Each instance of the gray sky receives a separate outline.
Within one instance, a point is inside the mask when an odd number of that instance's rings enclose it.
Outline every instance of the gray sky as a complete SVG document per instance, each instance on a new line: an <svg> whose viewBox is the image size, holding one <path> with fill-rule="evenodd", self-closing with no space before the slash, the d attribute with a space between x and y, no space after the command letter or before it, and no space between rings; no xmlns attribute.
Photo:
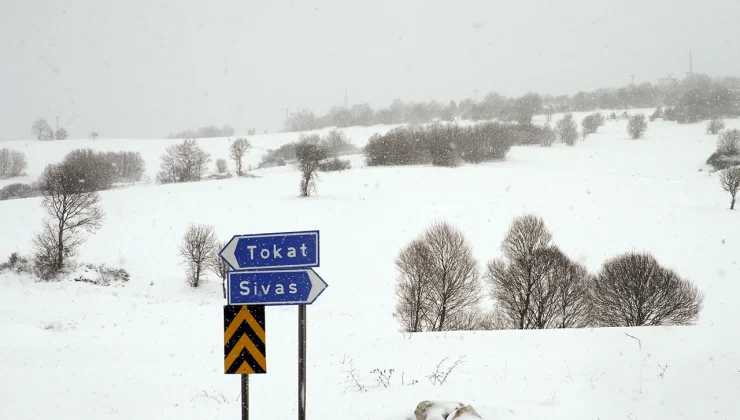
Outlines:
<svg viewBox="0 0 740 420"><path fill-rule="evenodd" d="M288 3L277 0L109 0L2 0L0 15L0 139L30 138L30 124L41 115L53 125L57 114L74 139L96 130L104 137L160 138L172 131L228 123L242 133L249 127L274 131L282 127L286 108L309 108L321 115L333 105L342 105L346 87L350 103L368 102L375 108L388 105L395 97L407 101L436 99L446 101L496 91L506 95L519 95L528 91L559 94L626 84L633 72L637 81L654 80L671 72L678 77L688 70L688 49L693 49L695 71L716 75L740 75L740 5L739 1L579 0L546 1L314 0Z"/></svg>

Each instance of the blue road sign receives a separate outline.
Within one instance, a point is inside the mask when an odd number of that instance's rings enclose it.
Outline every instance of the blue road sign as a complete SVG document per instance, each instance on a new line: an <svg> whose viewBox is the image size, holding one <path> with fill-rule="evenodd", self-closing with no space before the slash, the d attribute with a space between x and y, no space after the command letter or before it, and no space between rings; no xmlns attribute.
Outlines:
<svg viewBox="0 0 740 420"><path fill-rule="evenodd" d="M328 286L320 276L310 268L301 270L277 270L255 271L230 271L228 279L229 286L228 305L300 305L313 303L316 299Z"/></svg>
<svg viewBox="0 0 740 420"><path fill-rule="evenodd" d="M234 236L219 253L222 259L227 262L233 270L258 270L284 268L306 268L319 266L319 231L303 231L299 232L271 233Z"/></svg>

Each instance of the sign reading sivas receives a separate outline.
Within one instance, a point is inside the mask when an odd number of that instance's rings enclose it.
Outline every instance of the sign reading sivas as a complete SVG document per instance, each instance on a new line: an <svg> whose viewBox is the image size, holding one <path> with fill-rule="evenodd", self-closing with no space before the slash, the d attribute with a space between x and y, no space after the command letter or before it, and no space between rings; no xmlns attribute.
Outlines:
<svg viewBox="0 0 740 420"><path fill-rule="evenodd" d="M319 231L303 231L300 232L272 233L234 236L221 251L219 254L223 260L227 262L233 270L245 270L285 268L306 268L319 266Z"/></svg>
<svg viewBox="0 0 740 420"><path fill-rule="evenodd" d="M311 269L298 270L246 271L237 272L233 271L229 272L228 280L229 286L228 305L287 305L312 304L328 285L324 281L320 276Z"/></svg>

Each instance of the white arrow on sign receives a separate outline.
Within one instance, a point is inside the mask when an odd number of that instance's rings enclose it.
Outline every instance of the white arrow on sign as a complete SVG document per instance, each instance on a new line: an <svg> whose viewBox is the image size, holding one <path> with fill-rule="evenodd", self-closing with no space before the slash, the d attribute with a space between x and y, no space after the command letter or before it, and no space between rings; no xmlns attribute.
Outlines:
<svg viewBox="0 0 740 420"><path fill-rule="evenodd" d="M232 238L229 242L220 253L221 258L222 258L232 267L239 267L239 265L235 255L235 250L238 243L238 238Z"/></svg>

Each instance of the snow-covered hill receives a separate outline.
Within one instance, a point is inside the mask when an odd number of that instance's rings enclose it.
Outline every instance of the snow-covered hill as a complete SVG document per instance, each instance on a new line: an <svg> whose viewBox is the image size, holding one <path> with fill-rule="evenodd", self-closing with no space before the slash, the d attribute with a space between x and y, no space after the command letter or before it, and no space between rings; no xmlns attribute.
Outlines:
<svg viewBox="0 0 740 420"><path fill-rule="evenodd" d="M427 166L370 168L359 166L341 173L322 173L317 197L298 199L298 173L293 169L253 171L261 177L160 186L149 183L100 193L106 216L103 227L82 246L78 260L124 267L133 277L125 287L101 287L73 282L41 283L10 274L0 274L0 419L127 419L236 418L239 414L239 378L223 374L222 287L214 277L197 290L187 287L176 248L189 222L213 224L222 239L234 234L312 229L321 229L322 265L317 270L330 286L308 310L308 411L311 419L403 419L424 399L458 400L473 405L485 419L732 419L740 417L740 335L736 326L740 323L740 214L728 210L729 198L703 164L715 148L715 136L705 135L703 124L681 125L656 120L643 140L628 140L625 121L608 121L600 131L574 146L514 147L505 161L449 168ZM595 272L606 258L623 251L646 250L693 282L705 293L705 307L696 327L399 334L393 317L395 272L393 262L398 250L433 222L444 218L463 230L474 246L480 265L499 254L499 245L512 219L529 211L543 217L563 250ZM271 306L267 311L268 374L251 376L251 414L254 419L295 418L297 366L297 308ZM27 151L30 179L75 147L140 151L147 161L147 175L154 176L162 150L177 140L76 140L61 142L5 142L3 146ZM0 259L15 251L30 253L32 234L41 226L40 198L0 201ZM298 133L254 136L250 162L257 163L264 150L297 139ZM465 358L443 386L433 385L426 378L443 358ZM214 158L227 156L228 139L200 140ZM347 128L351 140L361 146L373 132L390 127ZM377 387L371 370L395 368L389 388ZM353 391L346 372L354 367L368 389L364 392ZM740 120L729 120L727 128L740 128Z"/></svg>

